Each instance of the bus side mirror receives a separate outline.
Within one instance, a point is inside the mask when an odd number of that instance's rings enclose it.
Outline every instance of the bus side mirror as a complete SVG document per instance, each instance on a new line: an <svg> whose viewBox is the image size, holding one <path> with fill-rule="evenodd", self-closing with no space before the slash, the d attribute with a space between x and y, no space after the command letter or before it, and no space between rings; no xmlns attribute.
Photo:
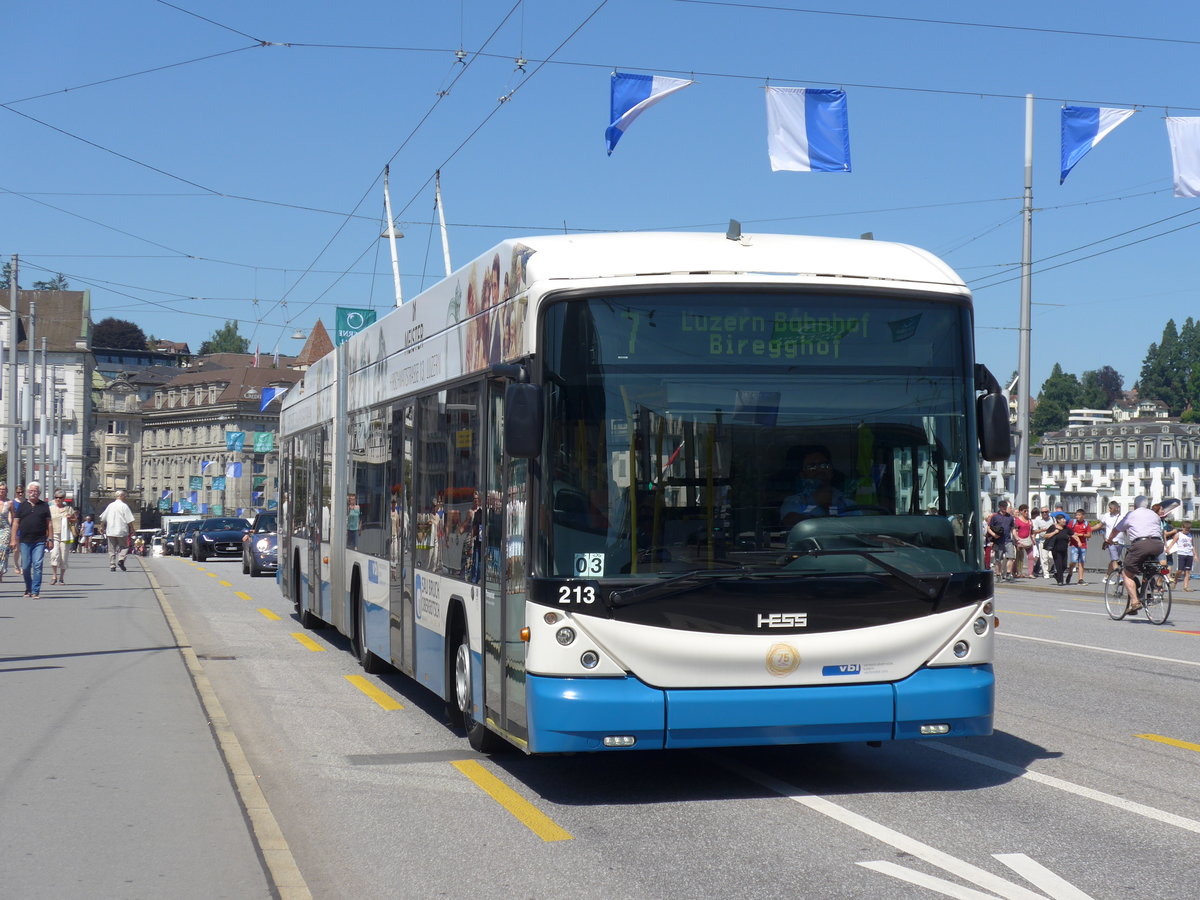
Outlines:
<svg viewBox="0 0 1200 900"><path fill-rule="evenodd" d="M505 449L510 456L516 458L533 458L540 455L543 435L544 413L541 386L527 383L509 383L505 391L504 432Z"/></svg>
<svg viewBox="0 0 1200 900"><path fill-rule="evenodd" d="M1008 459L1012 452L1008 399L1001 393L989 393L977 398L977 419L979 439L982 457L988 461L1002 461Z"/></svg>

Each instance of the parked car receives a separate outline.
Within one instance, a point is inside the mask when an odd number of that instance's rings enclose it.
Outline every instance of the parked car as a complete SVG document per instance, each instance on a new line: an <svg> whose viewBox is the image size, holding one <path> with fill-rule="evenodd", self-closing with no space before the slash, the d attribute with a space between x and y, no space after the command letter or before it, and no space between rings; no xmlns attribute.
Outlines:
<svg viewBox="0 0 1200 900"><path fill-rule="evenodd" d="M267 512L258 515L255 519L251 531L243 537L242 547L243 573L255 577L276 572L278 565L277 513Z"/></svg>
<svg viewBox="0 0 1200 900"><path fill-rule="evenodd" d="M193 537L196 531L204 520L196 519L184 523L175 536L173 547L174 554L183 557L192 556Z"/></svg>
<svg viewBox="0 0 1200 900"><path fill-rule="evenodd" d="M242 537L251 530L250 522L243 518L220 517L202 519L192 534L192 557L195 561L202 562L213 556L240 556L242 552Z"/></svg>

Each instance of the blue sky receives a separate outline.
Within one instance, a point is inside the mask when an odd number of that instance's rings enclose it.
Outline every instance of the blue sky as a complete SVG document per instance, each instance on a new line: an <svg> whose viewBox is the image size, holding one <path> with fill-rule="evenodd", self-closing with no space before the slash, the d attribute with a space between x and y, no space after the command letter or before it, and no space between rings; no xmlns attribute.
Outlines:
<svg viewBox="0 0 1200 900"><path fill-rule="evenodd" d="M389 160L404 291L410 298L444 270L433 217L432 175L439 166L455 266L507 237L564 230L721 230L734 217L748 231L876 237L916 244L941 255L976 289L978 355L1003 380L1016 368L1025 92L1035 98L1034 266L1033 385L1036 392L1056 361L1073 373L1112 364L1132 386L1149 343L1160 338L1166 320L1200 316L1194 272L1200 216L1198 201L1173 198L1164 115L1200 115L1200 92L1186 75L1194 69L1200 11L1176 4L1144 4L1132 18L1127 3L1012 3L984 8L944 2L719 4L686 0L588 0L241 3L217 0L50 0L9 9L0 73L0 255L21 254L23 287L58 271L93 295L94 318L129 318L151 335L198 344L230 318L264 351L298 352L293 335L341 306L392 306L391 271L383 224L381 172ZM767 158L764 83L847 90L853 170L850 174L771 173ZM610 158L605 154L609 74L614 69L697 79L635 122ZM1062 103L1140 108L1058 185L1059 116Z"/></svg>

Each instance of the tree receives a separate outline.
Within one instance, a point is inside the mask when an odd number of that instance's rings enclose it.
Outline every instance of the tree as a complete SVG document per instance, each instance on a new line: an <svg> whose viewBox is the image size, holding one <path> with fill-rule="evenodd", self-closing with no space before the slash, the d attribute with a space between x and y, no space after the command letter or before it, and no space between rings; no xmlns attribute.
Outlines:
<svg viewBox="0 0 1200 900"><path fill-rule="evenodd" d="M1172 416L1178 416L1187 405L1186 388L1190 370L1185 370L1185 358L1186 352L1173 319L1167 322L1160 342L1151 344L1143 363L1139 380L1139 392L1142 398L1158 400L1168 406Z"/></svg>
<svg viewBox="0 0 1200 900"><path fill-rule="evenodd" d="M93 346L111 349L145 350L147 345L145 335L141 328L132 322L109 317L96 324L93 329L92 342Z"/></svg>
<svg viewBox="0 0 1200 900"><path fill-rule="evenodd" d="M249 346L249 340L239 335L238 330L238 322L234 320L227 320L224 326L212 334L211 338L200 345L199 356L214 353L247 353Z"/></svg>
<svg viewBox="0 0 1200 900"><path fill-rule="evenodd" d="M69 285L65 277L62 273L57 273L52 279L46 280L35 281L32 286L34 290L45 290L62 291L69 290Z"/></svg>
<svg viewBox="0 0 1200 900"><path fill-rule="evenodd" d="M1037 404L1031 419L1031 431L1038 434L1059 430L1067 426L1069 419L1069 409L1080 407L1084 394L1083 389L1075 375L1063 372L1060 364L1056 363L1049 377L1043 385L1037 399Z"/></svg>
<svg viewBox="0 0 1200 900"><path fill-rule="evenodd" d="M12 282L12 263L10 261L4 263L0 271L0 288L6 291L10 289ZM19 282L18 287L19 290Z"/></svg>
<svg viewBox="0 0 1200 900"><path fill-rule="evenodd" d="M1104 390L1106 396L1105 407L1109 406L1123 394L1123 377L1112 366L1106 365L1099 369L1084 373L1084 378L1091 374L1095 374L1098 385Z"/></svg>
<svg viewBox="0 0 1200 900"><path fill-rule="evenodd" d="M1081 407L1089 409L1105 409L1109 404L1109 399L1107 393L1101 385L1097 370L1085 371L1081 383Z"/></svg>

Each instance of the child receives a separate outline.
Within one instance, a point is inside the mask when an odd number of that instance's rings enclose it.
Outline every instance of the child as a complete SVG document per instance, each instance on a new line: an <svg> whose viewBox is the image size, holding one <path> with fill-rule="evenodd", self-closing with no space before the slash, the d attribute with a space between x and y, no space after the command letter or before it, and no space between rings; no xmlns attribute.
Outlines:
<svg viewBox="0 0 1200 900"><path fill-rule="evenodd" d="M1174 583L1178 583L1179 578L1182 574L1184 580L1183 589L1190 592L1190 577L1194 556L1194 545L1191 533L1192 526L1190 522L1184 522L1182 528L1171 539L1166 548L1166 552L1175 554L1176 570L1174 574Z"/></svg>

